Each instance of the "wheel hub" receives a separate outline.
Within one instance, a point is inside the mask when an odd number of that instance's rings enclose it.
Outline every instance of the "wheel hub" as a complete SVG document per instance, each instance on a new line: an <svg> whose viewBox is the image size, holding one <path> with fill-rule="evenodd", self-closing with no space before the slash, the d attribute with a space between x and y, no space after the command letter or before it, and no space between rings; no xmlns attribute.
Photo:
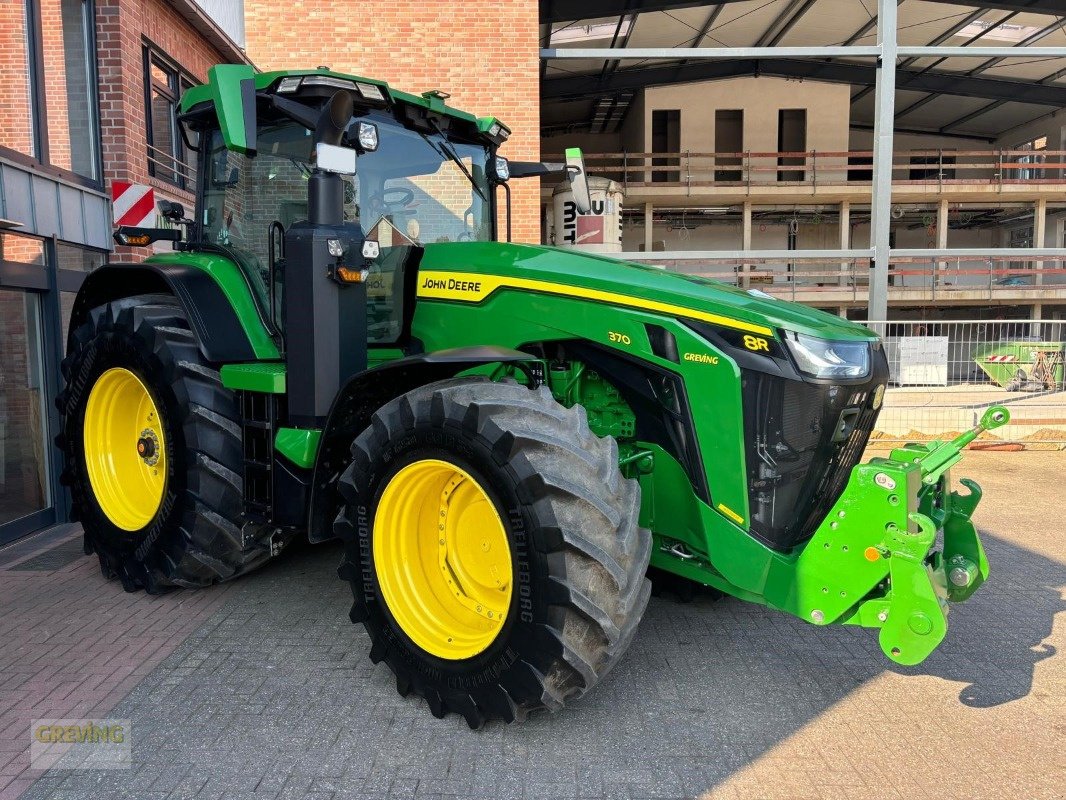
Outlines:
<svg viewBox="0 0 1066 800"><path fill-rule="evenodd" d="M142 529L155 517L164 496L166 481L165 441L159 411L149 390L136 374L124 368L112 368L101 374L93 385L85 409L83 433L83 451L86 469L96 502L110 521L123 530L134 531Z"/></svg>
<svg viewBox="0 0 1066 800"><path fill-rule="evenodd" d="M404 466L389 482L380 498L374 523L373 542L375 570L385 603L398 625L416 645L438 657L453 660L469 658L486 649L497 636L506 619L511 600L513 573L509 541L500 515L485 489L467 472L450 463L432 458Z"/></svg>
<svg viewBox="0 0 1066 800"><path fill-rule="evenodd" d="M137 439L136 449L139 456L147 466L155 466L158 462L159 457L158 436L154 430L147 428L141 431L140 438Z"/></svg>

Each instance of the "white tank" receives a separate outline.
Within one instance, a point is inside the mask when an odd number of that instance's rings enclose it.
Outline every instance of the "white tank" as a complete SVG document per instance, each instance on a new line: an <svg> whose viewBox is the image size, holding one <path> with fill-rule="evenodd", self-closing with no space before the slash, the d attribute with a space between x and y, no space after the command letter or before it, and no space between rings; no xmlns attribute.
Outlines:
<svg viewBox="0 0 1066 800"><path fill-rule="evenodd" d="M554 190L547 227L549 235L556 246L601 253L621 253L621 214L623 194L617 183L603 177L589 176L588 181L591 200L591 212L579 216L569 183L565 181Z"/></svg>

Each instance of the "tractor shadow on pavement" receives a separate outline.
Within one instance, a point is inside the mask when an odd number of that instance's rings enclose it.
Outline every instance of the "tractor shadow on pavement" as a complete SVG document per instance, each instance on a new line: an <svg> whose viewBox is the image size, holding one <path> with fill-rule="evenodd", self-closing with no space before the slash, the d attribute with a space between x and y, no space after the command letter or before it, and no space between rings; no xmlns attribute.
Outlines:
<svg viewBox="0 0 1066 800"><path fill-rule="evenodd" d="M991 567L989 581L965 604L953 608L949 618L949 629L945 643L924 663L913 668L889 667L901 675L926 674L968 684L959 692L959 702L971 708L988 708L1015 701L1030 694L1036 664L1056 655L1058 649L1046 640L1051 634L1055 616L1066 609L1061 591L1066 585L1066 567L1042 556L981 531Z"/></svg>

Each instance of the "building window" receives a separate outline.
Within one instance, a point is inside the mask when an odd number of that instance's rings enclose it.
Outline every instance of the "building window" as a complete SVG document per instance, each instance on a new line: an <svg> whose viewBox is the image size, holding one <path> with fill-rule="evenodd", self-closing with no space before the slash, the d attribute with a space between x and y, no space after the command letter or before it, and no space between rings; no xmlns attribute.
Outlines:
<svg viewBox="0 0 1066 800"><path fill-rule="evenodd" d="M100 178L100 163L93 30L94 9L92 0L0 0L0 63L7 81L0 91L0 147L36 161L88 179L96 184Z"/></svg>
<svg viewBox="0 0 1066 800"><path fill-rule="evenodd" d="M744 150L744 110L717 109L715 113L715 133L714 146L716 167L733 166L742 167L742 158L739 154ZM715 169L715 181L726 182L738 182L743 180L742 169Z"/></svg>
<svg viewBox="0 0 1066 800"><path fill-rule="evenodd" d="M27 3L4 0L0 4L0 58L6 78L0 92L0 142L4 147L32 157L38 157L34 124L33 88L30 69L33 40L27 14Z"/></svg>
<svg viewBox="0 0 1066 800"><path fill-rule="evenodd" d="M155 48L146 45L144 51L148 156L149 174L183 189L190 187L195 183L191 154L184 145L177 120L179 101L182 93L196 83L184 70Z"/></svg>
<svg viewBox="0 0 1066 800"><path fill-rule="evenodd" d="M1017 157L1017 162L1024 164L1041 164L1045 162L1046 156L1044 152L1047 148L1047 137L1043 136L1020 143L1015 149L1019 151L1031 151L1032 155L1027 154ZM1025 167L1017 170L1017 178L1021 180L1030 180L1043 179L1045 175L1045 169Z"/></svg>
<svg viewBox="0 0 1066 800"><path fill-rule="evenodd" d="M680 160L677 156L680 151L680 110L661 110L657 109L652 111L652 153L670 153L676 156L672 158L652 158L652 166L667 167L672 168L652 171L652 182L680 182Z"/></svg>
<svg viewBox="0 0 1066 800"><path fill-rule="evenodd" d="M778 109L778 153L791 153L791 155L778 155L778 166L797 166L802 167L806 166L807 135L807 109ZM777 177L778 182L803 182L806 178L806 171L802 169L778 170Z"/></svg>

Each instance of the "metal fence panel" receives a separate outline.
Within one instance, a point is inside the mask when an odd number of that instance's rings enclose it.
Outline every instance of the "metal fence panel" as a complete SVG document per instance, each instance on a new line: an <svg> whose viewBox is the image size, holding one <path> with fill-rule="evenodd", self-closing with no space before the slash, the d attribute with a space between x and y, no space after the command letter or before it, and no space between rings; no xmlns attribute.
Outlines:
<svg viewBox="0 0 1066 800"><path fill-rule="evenodd" d="M886 443L946 437L972 427L990 405L1003 404L1010 410L1013 418L1007 426L983 437L988 440L1019 442L1028 445L1066 445L1066 322L1028 320L863 322L882 337L890 367L890 383L875 439Z"/></svg>

